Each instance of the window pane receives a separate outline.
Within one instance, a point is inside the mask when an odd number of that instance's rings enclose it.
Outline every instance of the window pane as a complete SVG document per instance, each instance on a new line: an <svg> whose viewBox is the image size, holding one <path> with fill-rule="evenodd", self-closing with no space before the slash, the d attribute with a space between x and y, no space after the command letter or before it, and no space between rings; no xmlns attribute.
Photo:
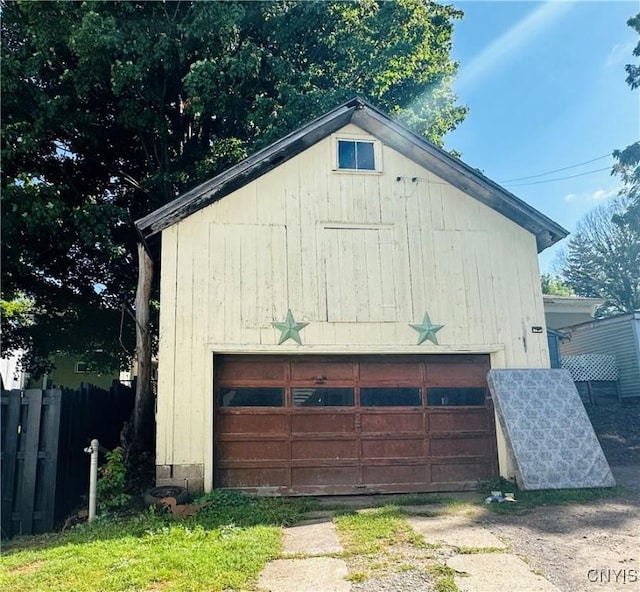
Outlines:
<svg viewBox="0 0 640 592"><path fill-rule="evenodd" d="M374 144L371 142L356 142L356 168L363 170L375 170L374 149Z"/></svg>
<svg viewBox="0 0 640 592"><path fill-rule="evenodd" d="M354 389L350 388L292 388L292 402L294 406L319 406L354 406Z"/></svg>
<svg viewBox="0 0 640 592"><path fill-rule="evenodd" d="M356 169L356 143L353 141L338 140L338 167L341 169Z"/></svg>
<svg viewBox="0 0 640 592"><path fill-rule="evenodd" d="M427 391L427 402L429 406L485 406L486 389L482 388L429 388Z"/></svg>
<svg viewBox="0 0 640 592"><path fill-rule="evenodd" d="M224 388L219 391L219 405L222 407L253 407L257 406L266 407L282 407L284 404L284 388Z"/></svg>
<svg viewBox="0 0 640 592"><path fill-rule="evenodd" d="M360 392L361 407L377 407L400 406L421 406L421 397L419 388L395 388L390 387L386 388L362 388Z"/></svg>

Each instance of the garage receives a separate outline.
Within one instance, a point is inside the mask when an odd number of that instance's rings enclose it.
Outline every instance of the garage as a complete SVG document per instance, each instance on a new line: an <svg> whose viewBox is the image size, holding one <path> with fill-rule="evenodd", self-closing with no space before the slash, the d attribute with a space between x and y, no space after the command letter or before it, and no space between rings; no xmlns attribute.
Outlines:
<svg viewBox="0 0 640 592"><path fill-rule="evenodd" d="M477 480L498 475L494 415L485 376L490 367L488 355L437 355L337 356L215 355L214 486L264 494L299 495L452 491L472 488Z"/></svg>

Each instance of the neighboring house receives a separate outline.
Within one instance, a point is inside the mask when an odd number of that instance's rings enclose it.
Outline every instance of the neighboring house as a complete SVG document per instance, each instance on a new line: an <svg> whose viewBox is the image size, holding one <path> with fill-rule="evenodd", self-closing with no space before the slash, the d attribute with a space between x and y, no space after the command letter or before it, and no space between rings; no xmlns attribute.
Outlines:
<svg viewBox="0 0 640 592"><path fill-rule="evenodd" d="M629 401L636 397L640 397L640 310L633 313L622 314L614 317L595 320L563 328L562 332L567 336L560 342L561 356L588 354L602 354L614 356L618 373L619 394L621 402Z"/></svg>
<svg viewBox="0 0 640 592"><path fill-rule="evenodd" d="M543 294L543 299L551 368L561 368L560 341L565 335L557 329L562 327L588 321L592 319L597 308L604 303L604 299L569 296L560 296Z"/></svg>
<svg viewBox="0 0 640 592"><path fill-rule="evenodd" d="M151 248L161 238L161 296L156 468L157 484L188 485L191 489L226 487L269 494L316 494L454 490L472 487L479 478L513 474L488 394L486 375L489 368L549 367L549 361L537 253L566 236L564 229L467 165L409 131L363 100L353 99L138 221L136 226Z"/></svg>
<svg viewBox="0 0 640 592"><path fill-rule="evenodd" d="M557 330L569 326L590 321L593 317L598 307L604 305L604 299L572 296L563 296L549 295L545 294L543 297L545 316L547 328Z"/></svg>
<svg viewBox="0 0 640 592"><path fill-rule="evenodd" d="M119 371L107 372L96 372L91 369L89 365L78 356L71 354L58 353L52 356L51 360L53 364L52 370L46 375L36 378L30 378L28 385L29 388L66 388L74 390L79 388L82 383L88 383L103 389L110 389L114 380L118 380L119 376Z"/></svg>
<svg viewBox="0 0 640 592"><path fill-rule="evenodd" d="M2 388L6 390L19 390L23 389L25 384L28 379L28 375L21 369L19 362L24 350L19 350L9 356L0 358L0 376L2 380Z"/></svg>

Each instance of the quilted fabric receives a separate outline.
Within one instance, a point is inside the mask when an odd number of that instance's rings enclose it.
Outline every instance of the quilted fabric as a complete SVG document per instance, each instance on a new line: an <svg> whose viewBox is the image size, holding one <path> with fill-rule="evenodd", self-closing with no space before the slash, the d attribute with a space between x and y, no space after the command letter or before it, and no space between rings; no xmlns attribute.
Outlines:
<svg viewBox="0 0 640 592"><path fill-rule="evenodd" d="M611 487L615 485L615 481L572 379L570 371L558 369L495 369L489 371L487 379L499 420L515 465L517 485L524 490L602 487Z"/></svg>
<svg viewBox="0 0 640 592"><path fill-rule="evenodd" d="M618 378L618 374L615 357L610 355L598 354L581 354L561 357L561 368L569 370L574 381L578 382L587 381L616 381Z"/></svg>

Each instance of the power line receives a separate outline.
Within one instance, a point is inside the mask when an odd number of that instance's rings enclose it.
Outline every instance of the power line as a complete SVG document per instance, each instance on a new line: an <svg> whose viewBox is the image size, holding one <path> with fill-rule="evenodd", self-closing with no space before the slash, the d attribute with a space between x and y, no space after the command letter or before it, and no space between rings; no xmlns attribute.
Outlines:
<svg viewBox="0 0 640 592"><path fill-rule="evenodd" d="M606 154L587 161L565 167L534 175L517 178L501 181L499 183L507 183L530 179L548 175L567 170L588 164L600 160L604 158L611 157L611 153Z"/></svg>
<svg viewBox="0 0 640 592"><path fill-rule="evenodd" d="M611 167L606 167L597 169L577 174L551 179L526 183L514 184L508 185L511 187L517 187L533 185L553 182L563 180L579 177L607 170L611 170Z"/></svg>

